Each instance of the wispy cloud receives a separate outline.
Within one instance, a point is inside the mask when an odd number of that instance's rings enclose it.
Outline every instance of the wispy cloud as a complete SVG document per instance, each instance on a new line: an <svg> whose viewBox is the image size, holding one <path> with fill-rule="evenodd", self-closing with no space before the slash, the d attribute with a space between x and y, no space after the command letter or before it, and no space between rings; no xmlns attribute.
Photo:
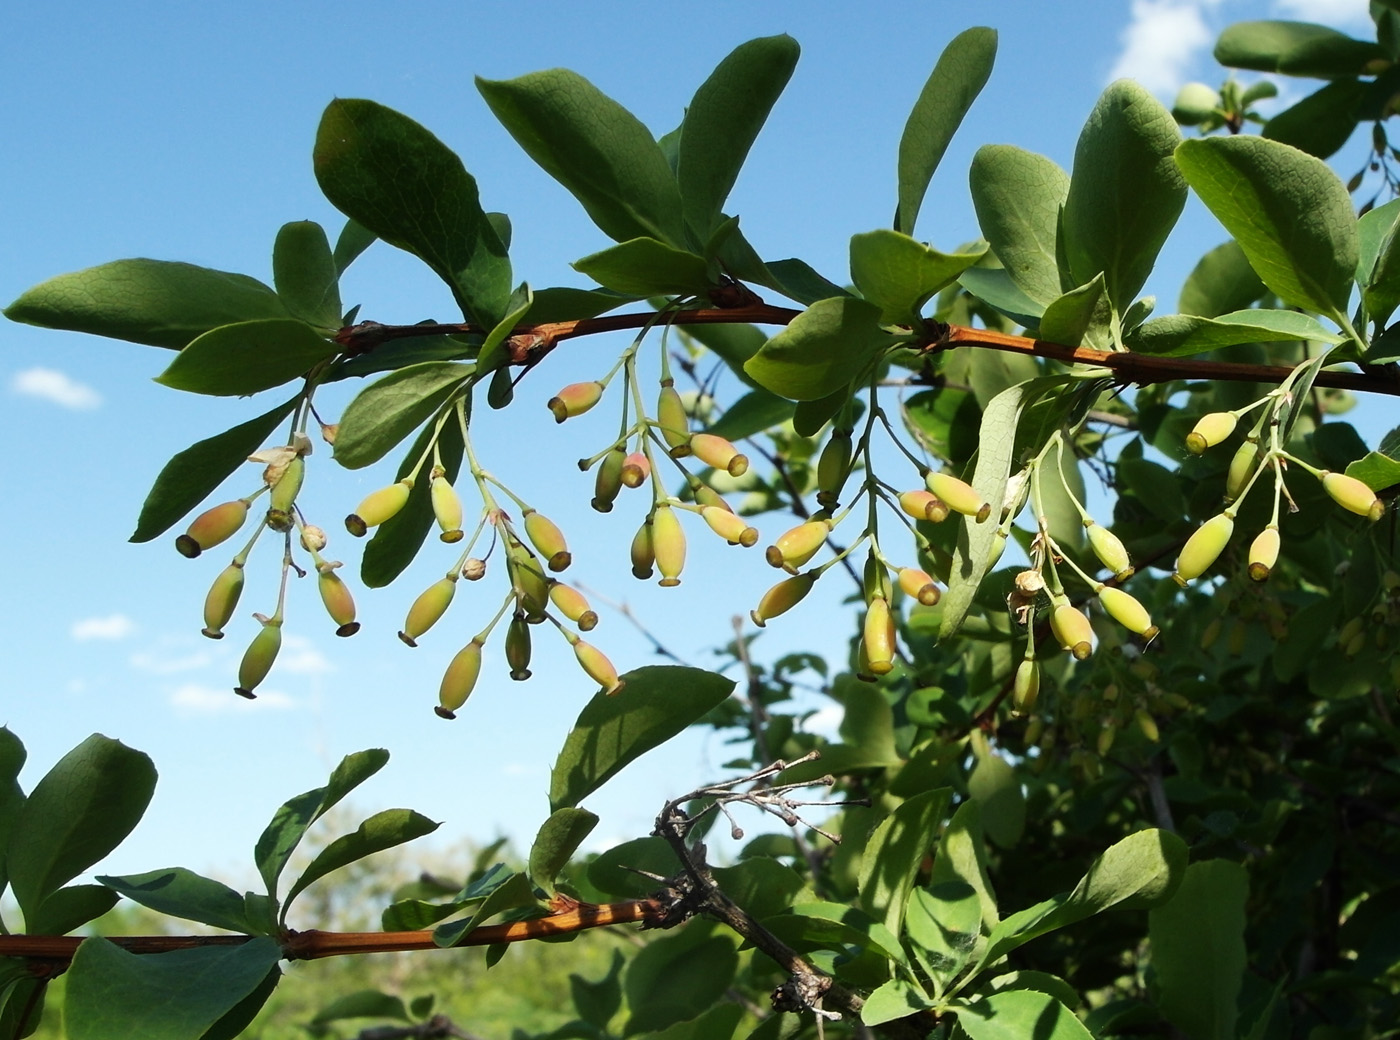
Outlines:
<svg viewBox="0 0 1400 1040"><path fill-rule="evenodd" d="M296 703L290 696L274 691L260 691L256 699L250 700L234 693L231 686L215 688L197 684L186 684L177 688L170 696L170 703L180 714L193 715L204 715L265 710L287 710L295 707Z"/></svg>
<svg viewBox="0 0 1400 1040"><path fill-rule="evenodd" d="M211 662L211 655L200 652L178 657L166 653L138 652L131 655L129 662L132 667L145 672L160 675L166 675L206 668Z"/></svg>
<svg viewBox="0 0 1400 1040"><path fill-rule="evenodd" d="M1361 28L1373 26L1369 11L1369 0L1276 0L1273 9L1274 16L1318 23L1337 28Z"/></svg>
<svg viewBox="0 0 1400 1040"><path fill-rule="evenodd" d="M275 665L276 670L281 673L302 675L323 674L333 670L333 664L305 637L287 634L283 639L282 647Z"/></svg>
<svg viewBox="0 0 1400 1040"><path fill-rule="evenodd" d="M104 617L83 618L72 625L70 631L72 638L77 641L105 640L116 641L130 637L136 630L136 623L129 617L122 614L115 614Z"/></svg>
<svg viewBox="0 0 1400 1040"><path fill-rule="evenodd" d="M1202 9L1215 6L1216 0L1132 0L1129 21L1120 37L1123 48L1108 77L1109 81L1127 77L1136 80L1153 93L1162 96L1173 95L1186 80L1194 63L1213 42L1215 33L1208 27Z"/></svg>
<svg viewBox="0 0 1400 1040"><path fill-rule="evenodd" d="M89 410L97 408L102 402L101 396L92 388L75 380L62 371L40 367L34 367L17 372L11 379L10 386L12 392L41 399L71 410Z"/></svg>

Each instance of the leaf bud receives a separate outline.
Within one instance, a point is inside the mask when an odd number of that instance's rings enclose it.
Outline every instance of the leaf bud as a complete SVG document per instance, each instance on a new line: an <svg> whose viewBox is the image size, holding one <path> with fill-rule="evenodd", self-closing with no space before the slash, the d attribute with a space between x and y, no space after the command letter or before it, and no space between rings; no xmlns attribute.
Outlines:
<svg viewBox="0 0 1400 1040"><path fill-rule="evenodd" d="M583 414L596 405L601 398L604 388L603 384L596 381L571 384L563 388L546 404L558 423L562 423L567 419Z"/></svg>
<svg viewBox="0 0 1400 1040"><path fill-rule="evenodd" d="M650 474L650 461L644 452L634 452L626 455L620 473L621 484L629 488L638 488L644 483Z"/></svg>
<svg viewBox="0 0 1400 1040"><path fill-rule="evenodd" d="M355 512L347 516L345 523L348 531L356 537L362 537L369 528L376 527L397 515L407 503L414 481L410 476L394 484L371 493L360 503Z"/></svg>
<svg viewBox="0 0 1400 1040"><path fill-rule="evenodd" d="M240 529L248 514L249 502L244 499L237 499L214 507L204 512L193 521L185 533L176 539L177 550L188 558L197 558L203 550L216 546L229 538Z"/></svg>
<svg viewBox="0 0 1400 1040"><path fill-rule="evenodd" d="M325 548L328 540L324 530L318 526L312 525L305 525L301 528L300 537L300 542L303 548L310 552L318 552Z"/></svg>
<svg viewBox="0 0 1400 1040"><path fill-rule="evenodd" d="M940 523L947 518L950 513L949 506L934 494L925 490L912 490L899 494L898 501L901 509L908 515L917 520L926 520L933 523Z"/></svg>
<svg viewBox="0 0 1400 1040"><path fill-rule="evenodd" d="M470 557L463 564L461 570L461 576L470 581L480 580L485 575L487 566L486 561L480 558Z"/></svg>
<svg viewBox="0 0 1400 1040"><path fill-rule="evenodd" d="M1097 558L1113 575L1116 580L1124 581L1135 572L1125 546L1112 531L1092 521L1086 527L1088 541Z"/></svg>
<svg viewBox="0 0 1400 1040"><path fill-rule="evenodd" d="M621 448L614 448L605 455L599 466L595 479L595 495L591 503L595 510L603 513L610 512L622 485L622 474L626 456Z"/></svg>
<svg viewBox="0 0 1400 1040"><path fill-rule="evenodd" d="M652 522L650 517L638 528L630 547L630 557L633 576L639 579L646 580L652 576L655 559Z"/></svg>
<svg viewBox="0 0 1400 1040"><path fill-rule="evenodd" d="M1063 649L1067 650L1078 660L1084 660L1091 654L1093 634L1090 622L1086 615L1065 601L1055 607L1051 616L1051 630Z"/></svg>
<svg viewBox="0 0 1400 1040"><path fill-rule="evenodd" d="M532 509L525 511L523 520L526 533L535 548L547 562L550 571L559 572L567 568L571 562L571 555L568 551L564 537L558 526L545 517Z"/></svg>
<svg viewBox="0 0 1400 1040"><path fill-rule="evenodd" d="M662 575L659 585L672 588L680 583L679 577L684 565L686 550L685 536L679 520L669 504L661 503L656 508L652 519L651 538L656 564Z"/></svg>
<svg viewBox="0 0 1400 1040"><path fill-rule="evenodd" d="M280 649L282 639L281 620L263 620L262 627L249 645L240 663L236 693L248 699L255 699L253 691L268 675Z"/></svg>
<svg viewBox="0 0 1400 1040"><path fill-rule="evenodd" d="M620 691L624 684L619 678L615 668L607 657L594 646L579 639L573 646L576 658L586 674L597 682L606 694L613 695Z"/></svg>
<svg viewBox="0 0 1400 1040"><path fill-rule="evenodd" d="M1250 578L1257 582L1266 581L1277 562L1281 542L1280 533L1276 525L1270 524L1255 538L1250 547L1248 559L1248 573Z"/></svg>
<svg viewBox="0 0 1400 1040"><path fill-rule="evenodd" d="M831 520L810 520L782 534L766 551L765 558L770 565L781 568L795 568L805 565L821 549L832 527Z"/></svg>
<svg viewBox="0 0 1400 1040"><path fill-rule="evenodd" d="M691 436L688 443L691 451L700 461L717 470L726 472L733 477L742 476L748 469L748 460L728 439L712 434L698 433Z"/></svg>
<svg viewBox="0 0 1400 1040"><path fill-rule="evenodd" d="M1180 586L1184 587L1211 567L1223 551L1233 531L1234 521L1226 512L1214 516L1201 525L1188 539L1180 553L1173 578Z"/></svg>
<svg viewBox="0 0 1400 1040"><path fill-rule="evenodd" d="M589 631L595 627L598 621L598 616L591 608L585 597L577 589L550 578L549 585L551 602L564 616L577 625L580 631Z"/></svg>
<svg viewBox="0 0 1400 1040"><path fill-rule="evenodd" d="M897 578L900 589L924 606L932 606L937 604L941 597L941 592L931 576L921 569L913 568L903 568L898 571Z"/></svg>
<svg viewBox="0 0 1400 1040"><path fill-rule="evenodd" d="M505 651L507 662L510 668L510 679L517 681L524 681L530 678L531 638L529 625L522 614L517 614L508 625L505 640Z"/></svg>
<svg viewBox="0 0 1400 1040"><path fill-rule="evenodd" d="M403 630L398 633L399 638L409 647L416 647L418 638L432 627L443 615L452 601L456 587L455 575L440 579L421 593L410 607Z"/></svg>
<svg viewBox="0 0 1400 1040"><path fill-rule="evenodd" d="M1248 484L1258 461L1259 453L1257 444L1247 439L1237 450L1231 461L1227 471L1225 491L1225 500L1227 504L1236 500Z"/></svg>
<svg viewBox="0 0 1400 1040"><path fill-rule="evenodd" d="M984 522L990 515L991 507L970 485L952 475L944 473L929 472L925 479L928 490L941 499L953 510L970 517L979 523Z"/></svg>
<svg viewBox="0 0 1400 1040"><path fill-rule="evenodd" d="M1201 417L1184 441L1189 452L1200 455L1208 448L1223 442L1234 430L1237 424L1237 416L1231 412L1212 412Z"/></svg>
<svg viewBox="0 0 1400 1040"><path fill-rule="evenodd" d="M689 436L689 421L682 399L669 379L662 383L657 406L657 421L662 436L672 453L673 457L684 457L690 450L686 447Z"/></svg>
<svg viewBox="0 0 1400 1040"><path fill-rule="evenodd" d="M361 626L356 620L356 610L352 595L347 585L334 571L338 564L325 564L318 567L318 589L324 605L329 615L338 627L336 632L338 636L347 637L355 634Z"/></svg>
<svg viewBox="0 0 1400 1040"><path fill-rule="evenodd" d="M1342 473L1324 471L1321 477L1323 488L1334 501L1349 511L1365 517L1372 522L1378 521L1385 513L1385 505L1368 485L1361 480Z"/></svg>
<svg viewBox="0 0 1400 1040"><path fill-rule="evenodd" d="M817 470L817 502L824 508L832 508L838 503L841 490L850 472L853 450L851 430L834 429L819 458Z"/></svg>
<svg viewBox="0 0 1400 1040"><path fill-rule="evenodd" d="M766 621L784 613L801 601L811 589L816 578L810 572L785 579L772 587L763 595L758 606L750 615L755 624L765 628Z"/></svg>
<svg viewBox="0 0 1400 1040"><path fill-rule="evenodd" d="M203 634L209 638L220 639L224 634L222 629L232 617L243 589L245 577L243 565L236 562L228 565L216 578L207 594L204 606L204 623Z"/></svg>
<svg viewBox="0 0 1400 1040"><path fill-rule="evenodd" d="M460 498L443 471L435 466L430 485L430 496L434 514L441 531L440 538L443 542L452 543L459 541L464 537L462 529L463 509Z"/></svg>
<svg viewBox="0 0 1400 1040"><path fill-rule="evenodd" d="M1018 713L1027 714L1033 709L1039 694L1041 675L1038 663L1032 659L1023 659L1019 665L1013 683L1013 706ZM1027 742L1033 744L1028 735Z"/></svg>
<svg viewBox="0 0 1400 1040"><path fill-rule="evenodd" d="M1157 635L1159 630L1152 622L1149 613L1137 599L1120 588L1104 586L1098 590L1099 600L1107 613L1116 621L1132 632L1150 641Z"/></svg>
<svg viewBox="0 0 1400 1040"><path fill-rule="evenodd" d="M757 542L760 532L748 525L745 520L728 510L715 506L703 506L700 511L702 517L711 529L731 543L750 548Z"/></svg>
<svg viewBox="0 0 1400 1040"><path fill-rule="evenodd" d="M439 702L434 711L441 717L447 719L455 718L455 713L468 699L480 674L483 644L479 638L475 638L454 656L443 677L439 693Z"/></svg>
<svg viewBox="0 0 1400 1040"><path fill-rule="evenodd" d="M893 668L896 635L894 621L887 601L882 595L870 600L863 627L863 648L869 672L877 676L888 674Z"/></svg>

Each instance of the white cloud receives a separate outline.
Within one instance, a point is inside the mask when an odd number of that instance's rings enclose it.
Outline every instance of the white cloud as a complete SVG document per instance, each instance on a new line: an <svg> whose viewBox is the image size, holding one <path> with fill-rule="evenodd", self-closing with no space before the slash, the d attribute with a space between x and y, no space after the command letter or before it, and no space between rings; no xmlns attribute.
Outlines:
<svg viewBox="0 0 1400 1040"><path fill-rule="evenodd" d="M838 704L830 704L818 710L804 720L801 725L803 732L821 735L830 740L835 740L839 738L839 727L844 718L845 710L843 706Z"/></svg>
<svg viewBox="0 0 1400 1040"><path fill-rule="evenodd" d="M97 408L102 402L101 396L92 388L73 379L65 373L58 370L39 367L33 367L16 373L11 379L10 386L13 393L39 398L72 410L89 410Z"/></svg>
<svg viewBox="0 0 1400 1040"><path fill-rule="evenodd" d="M1274 14L1278 17L1314 22L1333 27L1369 27L1373 25L1369 11L1369 0L1278 0L1274 5Z"/></svg>
<svg viewBox="0 0 1400 1040"><path fill-rule="evenodd" d="M101 640L115 641L127 638L135 632L137 626L132 619L122 614L115 614L105 617L96 617L79 620L72 625L70 632L73 639L78 641Z"/></svg>
<svg viewBox="0 0 1400 1040"><path fill-rule="evenodd" d="M1109 81L1127 77L1137 81L1156 95L1172 95L1186 81L1189 69L1199 56L1213 44L1215 35L1205 22L1201 9L1214 4L1197 0L1132 0L1129 24L1120 36L1123 48L1108 77Z"/></svg>
<svg viewBox="0 0 1400 1040"><path fill-rule="evenodd" d="M183 657L174 657L168 654L144 652L132 654L129 660L131 666L139 670L159 675L164 675L204 668L211 663L210 655L203 653L190 654Z"/></svg>
<svg viewBox="0 0 1400 1040"><path fill-rule="evenodd" d="M333 670L331 663L306 637L288 634L284 634L282 646L274 666L278 672L297 675L323 674Z"/></svg>
<svg viewBox="0 0 1400 1040"><path fill-rule="evenodd" d="M197 684L186 684L177 688L170 696L170 704L182 714L220 714L237 711L264 710L286 710L295 707L295 701L287 695L274 691L259 692L256 699L250 700L235 693L231 687L213 688Z"/></svg>

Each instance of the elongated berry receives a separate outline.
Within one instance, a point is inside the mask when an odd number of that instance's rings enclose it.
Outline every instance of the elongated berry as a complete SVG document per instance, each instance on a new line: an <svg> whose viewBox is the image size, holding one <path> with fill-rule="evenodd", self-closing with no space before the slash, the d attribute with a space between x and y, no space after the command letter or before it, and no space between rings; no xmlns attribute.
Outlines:
<svg viewBox="0 0 1400 1040"><path fill-rule="evenodd" d="M749 460L728 439L712 434L699 433L692 435L688 443L693 454L701 461L717 470L726 472L733 477L740 477L748 470Z"/></svg>
<svg viewBox="0 0 1400 1040"><path fill-rule="evenodd" d="M830 520L812 520L804 523L784 533L766 550L765 557L770 565L781 568L795 568L805 565L823 546L832 526Z"/></svg>
<svg viewBox="0 0 1400 1040"><path fill-rule="evenodd" d="M505 651L507 662L510 668L510 679L517 681L527 680L531 674L529 667L531 656L531 637L529 625L522 614L514 617L508 625L505 640Z"/></svg>
<svg viewBox="0 0 1400 1040"><path fill-rule="evenodd" d="M521 608L530 622L537 623L543 620L548 601L548 580L538 559L521 543L513 541L507 550L508 570Z"/></svg>
<svg viewBox="0 0 1400 1040"><path fill-rule="evenodd" d="M1255 538L1250 547L1248 561L1248 573L1250 578L1257 582L1266 581L1277 561L1281 543L1280 533L1277 526L1270 524Z"/></svg>
<svg viewBox="0 0 1400 1040"><path fill-rule="evenodd" d="M1149 742L1156 743L1160 740L1159 728L1154 718L1144 709L1138 709L1134 714L1134 719L1140 732Z"/></svg>
<svg viewBox="0 0 1400 1040"><path fill-rule="evenodd" d="M1185 441L1187 449L1194 454L1201 454L1208 448L1224 441L1235 429L1238 417L1232 412L1212 412L1201 417L1187 436Z"/></svg>
<svg viewBox="0 0 1400 1040"><path fill-rule="evenodd" d="M669 380L662 383L657 406L657 421L663 438L670 449L674 452L679 449L682 454L688 454L686 447L689 436L689 423L682 399Z"/></svg>
<svg viewBox="0 0 1400 1040"><path fill-rule="evenodd" d="M356 537L362 537L368 529L384 523L399 513L407 503L414 481L410 477L371 493L360 503L355 512L347 516L345 523L348 531Z"/></svg>
<svg viewBox="0 0 1400 1040"><path fill-rule="evenodd" d="M747 524L745 520L730 511L714 506L706 506L701 508L701 516L712 530L731 543L747 547L753 546L758 540L759 532Z"/></svg>
<svg viewBox="0 0 1400 1040"><path fill-rule="evenodd" d="M269 522L272 518L272 514L288 515L304 483L305 471L305 458L298 453L292 457L280 476L272 486L269 504Z"/></svg>
<svg viewBox="0 0 1400 1040"><path fill-rule="evenodd" d="M652 576L655 560L652 521L649 517L639 528L630 544L630 557L632 572L637 579L646 580Z"/></svg>
<svg viewBox="0 0 1400 1040"><path fill-rule="evenodd" d="M547 404L557 423L563 423L566 419L583 414L596 405L601 398L604 388L601 383L594 381L571 384L563 388Z"/></svg>
<svg viewBox="0 0 1400 1040"><path fill-rule="evenodd" d="M334 571L335 564L326 564L318 567L318 589L324 605L332 620L337 624L337 636L347 637L356 633L361 626L356 620L356 610L352 595L347 585Z"/></svg>
<svg viewBox="0 0 1400 1040"><path fill-rule="evenodd" d="M1190 536L1181 550L1173 577L1178 584L1184 587L1211 567L1223 551L1233 531L1234 519L1224 512L1209 519Z"/></svg>
<svg viewBox="0 0 1400 1040"><path fill-rule="evenodd" d="M867 557L863 569L862 584L863 596L868 604L877 598L892 599L894 587L886 567L872 552Z"/></svg>
<svg viewBox="0 0 1400 1040"><path fill-rule="evenodd" d="M455 713L468 699L480 674L483 644L479 638L475 638L454 656L443 677L439 693L439 702L434 711L441 717L448 719L455 718Z"/></svg>
<svg viewBox="0 0 1400 1040"><path fill-rule="evenodd" d="M262 627L250 644L240 663L238 682L235 692L248 699L255 699L253 691L268 675L280 649L282 639L281 624L279 620L264 620Z"/></svg>
<svg viewBox="0 0 1400 1040"><path fill-rule="evenodd" d="M711 506L732 513L734 511L723 497L711 487L701 482L692 488L693 495L696 503L702 506Z"/></svg>
<svg viewBox="0 0 1400 1040"><path fill-rule="evenodd" d="M897 579L900 589L926 607L936 605L941 597L941 592L931 576L921 569L913 568L903 568L898 571Z"/></svg>
<svg viewBox="0 0 1400 1040"><path fill-rule="evenodd" d="M577 589L551 578L549 584L551 602L564 616L577 625L580 631L589 631L595 627L598 621L598 616L591 608L585 597Z"/></svg>
<svg viewBox="0 0 1400 1040"><path fill-rule="evenodd" d="M808 573L784 579L769 589L762 597L758 606L750 615L755 624L765 628L766 621L782 614L796 605L810 592L816 577Z"/></svg>
<svg viewBox="0 0 1400 1040"><path fill-rule="evenodd" d="M1158 628L1153 624L1146 608L1132 595L1119 588L1104 585L1098 592L1100 603L1111 617L1130 631L1141 636L1150 641L1158 634Z"/></svg>
<svg viewBox="0 0 1400 1040"><path fill-rule="evenodd" d="M1349 511L1365 517L1373 522L1377 521L1385 514L1385 505L1370 487L1361 480L1342 473L1324 471L1321 477L1323 488L1334 501Z"/></svg>
<svg viewBox="0 0 1400 1040"><path fill-rule="evenodd" d="M930 472L925 479L928 490L941 499L953 510L973 518L979 523L983 522L990 516L991 508L971 486L950 474Z"/></svg>
<svg viewBox="0 0 1400 1040"><path fill-rule="evenodd" d="M1032 711L1039 695L1041 675L1038 661L1023 659L1019 665L1013 681L1013 706L1018 713L1026 714ZM1031 743L1028 734L1027 741Z"/></svg>
<svg viewBox="0 0 1400 1040"><path fill-rule="evenodd" d="M558 572L567 568L571 562L571 555L568 551L564 536L558 527L551 521L534 510L527 510L524 515L524 525L527 536L536 549L547 562L550 571Z"/></svg>
<svg viewBox="0 0 1400 1040"><path fill-rule="evenodd" d="M1091 522L1086 528L1089 543L1096 556L1118 581L1124 581L1135 572L1126 549L1120 539L1111 531L1096 523Z"/></svg>
<svg viewBox="0 0 1400 1040"><path fill-rule="evenodd" d="M1246 440L1237 450L1231 461L1227 471L1225 491L1225 502L1228 504L1236 500L1248 484L1258 462L1259 454L1257 442Z"/></svg>
<svg viewBox="0 0 1400 1040"><path fill-rule="evenodd" d="M876 676L888 674L893 668L896 635L894 623L887 600L883 597L876 597L870 601L863 626L863 646L869 671Z"/></svg>
<svg viewBox="0 0 1400 1040"><path fill-rule="evenodd" d="M995 535L991 552L986 567L988 573L992 572L996 567L1003 554L1009 539L1008 532L999 528Z"/></svg>
<svg viewBox="0 0 1400 1040"><path fill-rule="evenodd" d="M940 523L950 515L949 505L931 492L924 490L911 490L899 494L898 501L901 509L908 515L916 519L936 523Z"/></svg>
<svg viewBox="0 0 1400 1040"><path fill-rule="evenodd" d="M586 674L596 681L607 695L613 695L620 691L624 684L619 678L615 668L605 654L589 643L579 640L573 644L576 658Z"/></svg>
<svg viewBox="0 0 1400 1040"><path fill-rule="evenodd" d="M620 473L621 484L629 488L639 488L647 479L651 470L649 458L642 452L634 452L626 455Z"/></svg>
<svg viewBox="0 0 1400 1040"><path fill-rule="evenodd" d="M1063 649L1067 650L1078 660L1085 660L1092 653L1092 626L1087 616L1067 602L1063 602L1054 608L1051 617L1051 630Z"/></svg>
<svg viewBox="0 0 1400 1040"><path fill-rule="evenodd" d="M238 531L246 519L249 509L249 502L243 498L218 505L204 512L192 522L186 532L176 539L177 550L188 558L198 557L202 551L220 544Z"/></svg>
<svg viewBox="0 0 1400 1040"><path fill-rule="evenodd" d="M841 490L851 470L853 447L851 430L834 429L819 458L817 472L817 502L824 508L830 509L838 504Z"/></svg>
<svg viewBox="0 0 1400 1040"><path fill-rule="evenodd" d="M622 486L622 471L626 456L621 448L614 448L605 455L599 466L595 479L595 494L591 504L595 510L605 513L610 512Z"/></svg>
<svg viewBox="0 0 1400 1040"><path fill-rule="evenodd" d="M418 638L430 629L445 613L455 594L456 582L455 575L440 579L421 593L410 607L404 627L397 635L409 647L416 647Z"/></svg>
<svg viewBox="0 0 1400 1040"><path fill-rule="evenodd" d="M651 538L656 564L662 575L659 585L672 588L680 583L679 576L683 568L686 554L685 536L679 520L669 504L663 503L657 506L652 519Z"/></svg>
<svg viewBox="0 0 1400 1040"><path fill-rule="evenodd" d="M463 510L460 498L443 471L435 470L430 483L430 497L435 517L441 530L440 539L445 542L453 543L461 540L464 535L462 530Z"/></svg>
<svg viewBox="0 0 1400 1040"><path fill-rule="evenodd" d="M235 562L230 564L217 576L206 597L204 608L204 623L203 634L209 638L220 639L224 634L222 629L232 617L243 589L245 577L243 565Z"/></svg>

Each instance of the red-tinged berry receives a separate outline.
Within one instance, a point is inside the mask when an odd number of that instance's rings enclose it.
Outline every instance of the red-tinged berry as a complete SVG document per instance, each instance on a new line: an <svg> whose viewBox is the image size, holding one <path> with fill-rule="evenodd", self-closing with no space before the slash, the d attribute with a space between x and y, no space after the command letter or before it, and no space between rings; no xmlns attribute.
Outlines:
<svg viewBox="0 0 1400 1040"><path fill-rule="evenodd" d="M1205 415L1199 420L1187 436L1185 441L1187 449L1194 454L1201 454L1208 448L1224 441L1234 430L1237 424L1237 416L1230 412L1213 412Z"/></svg>
<svg viewBox="0 0 1400 1040"><path fill-rule="evenodd" d="M928 521L934 523L940 523L950 515L949 505L928 490L911 490L900 493L898 500L901 510L915 519Z"/></svg>
<svg viewBox="0 0 1400 1040"><path fill-rule="evenodd" d="M329 563L318 566L318 589L324 605L332 620L337 624L337 636L347 637L356 633L362 627L356 620L356 610L352 595L347 585L334 571L338 564Z"/></svg>
<svg viewBox="0 0 1400 1040"><path fill-rule="evenodd" d="M188 558L198 557L202 551L220 544L237 532L245 521L249 510L249 500L239 499L218 505L204 512L192 522L186 532L176 539L177 550Z"/></svg>
<svg viewBox="0 0 1400 1040"><path fill-rule="evenodd" d="M733 477L739 477L748 471L749 460L731 442L724 438L713 434L698 433L691 436L688 443L691 451L698 459L716 470L726 472Z"/></svg>
<svg viewBox="0 0 1400 1040"><path fill-rule="evenodd" d="M591 503L594 509L602 513L610 512L622 485L622 474L626 456L621 448L614 448L607 453L600 464L595 479L595 495Z"/></svg>
<svg viewBox="0 0 1400 1040"><path fill-rule="evenodd" d="M1248 561L1248 573L1250 578L1257 582L1263 582L1267 580L1278 559L1281 545L1280 533L1277 526L1270 524L1255 538L1250 547Z"/></svg>
<svg viewBox="0 0 1400 1040"><path fill-rule="evenodd" d="M605 388L601 383L593 381L571 384L563 388L548 403L548 407L558 423L585 413L598 403Z"/></svg>
<svg viewBox="0 0 1400 1040"><path fill-rule="evenodd" d="M533 509L525 511L523 520L526 534L535 548L547 562L550 571L559 572L567 568L571 562L571 555L568 551L564 537L557 525Z"/></svg>
<svg viewBox="0 0 1400 1040"><path fill-rule="evenodd" d="M925 477L927 489L955 511L972 518L979 523L983 522L990 516L991 506L967 483L949 474L931 472Z"/></svg>
<svg viewBox="0 0 1400 1040"><path fill-rule="evenodd" d="M759 532L734 513L715 506L704 506L701 510L701 517L711 529L731 543L746 547L752 547L758 540Z"/></svg>
<svg viewBox="0 0 1400 1040"><path fill-rule="evenodd" d="M1226 513L1221 513L1209 519L1190 536L1181 550L1173 577L1178 584L1184 587L1211 567L1223 551L1233 531L1234 519Z"/></svg>
<svg viewBox="0 0 1400 1040"><path fill-rule="evenodd" d="M1368 485L1361 480L1342 473L1324 471L1321 477L1323 488L1334 501L1349 511L1362 516L1373 522L1377 521L1385 514L1385 505Z"/></svg>
<svg viewBox="0 0 1400 1040"><path fill-rule="evenodd" d="M481 669L483 644L479 638L475 638L454 656L445 673L440 686L439 702L434 711L441 717L448 719L455 718L455 713L468 699L478 679Z"/></svg>
<svg viewBox="0 0 1400 1040"><path fill-rule="evenodd" d="M686 541L680 521L668 503L658 505L653 515L651 529L651 540L656 564L662 575L660 583L663 587L673 587L680 583L679 576L684 566L686 554Z"/></svg>
<svg viewBox="0 0 1400 1040"><path fill-rule="evenodd" d="M804 523L784 533L766 550L765 557L770 565L781 568L798 568L810 561L823 546L833 526L829 520L812 520Z"/></svg>
<svg viewBox="0 0 1400 1040"><path fill-rule="evenodd" d="M455 594L456 582L455 575L440 579L421 593L410 607L403 630L398 633L400 639L409 647L416 647L418 638L429 630L445 613Z"/></svg>
<svg viewBox="0 0 1400 1040"><path fill-rule="evenodd" d="M238 682L235 692L248 699L255 699L254 689L268 676L282 643L281 620L264 620L261 629L251 642L240 663Z"/></svg>
<svg viewBox="0 0 1400 1040"><path fill-rule="evenodd" d="M941 597L941 593L933 578L923 570L915 568L903 568L898 571L897 578L898 585L905 594L911 596L924 606L932 606L937 604Z"/></svg>
<svg viewBox="0 0 1400 1040"><path fill-rule="evenodd" d="M622 689L624 684L619 678L616 670L607 656L591 644L579 640L574 643L575 657L587 675L599 684L605 694L614 695Z"/></svg>
<svg viewBox="0 0 1400 1040"><path fill-rule="evenodd" d="M414 480L410 477L373 492L362 501L354 512L347 517L345 522L348 532L357 537L363 537L369 528L376 527L397 515L407 504Z"/></svg>
<svg viewBox="0 0 1400 1040"><path fill-rule="evenodd" d="M577 625L580 631L589 631L595 627L598 621L598 616L590 607L585 597L577 589L551 578L549 585L551 602L564 616Z"/></svg>
<svg viewBox="0 0 1400 1040"><path fill-rule="evenodd" d="M801 601L811 589L816 578L810 572L785 579L772 587L763 595L758 606L750 615L756 625L763 628L767 621L784 613Z"/></svg>
<svg viewBox="0 0 1400 1040"><path fill-rule="evenodd" d="M245 575L243 565L236 562L230 564L217 576L206 597L204 608L204 623L203 634L209 638L220 639L224 634L222 630L232 617L244 586Z"/></svg>
<svg viewBox="0 0 1400 1040"><path fill-rule="evenodd" d="M634 452L626 455L620 473L621 483L626 487L634 489L640 487L649 477L651 469L648 457L642 452Z"/></svg>
<svg viewBox="0 0 1400 1040"><path fill-rule="evenodd" d="M657 406L657 423L663 438L675 457L682 457L688 453L687 442L689 438L689 421L682 399L668 379L662 383Z"/></svg>

